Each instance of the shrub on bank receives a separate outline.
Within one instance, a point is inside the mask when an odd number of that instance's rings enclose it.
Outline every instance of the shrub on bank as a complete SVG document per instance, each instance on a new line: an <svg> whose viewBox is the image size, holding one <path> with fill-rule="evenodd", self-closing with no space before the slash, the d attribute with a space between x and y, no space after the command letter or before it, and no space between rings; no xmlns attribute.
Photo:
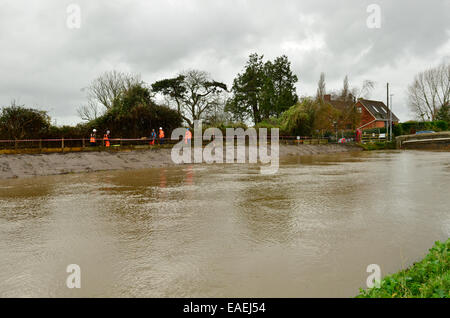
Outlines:
<svg viewBox="0 0 450 318"><path fill-rule="evenodd" d="M120 138L132 138L149 137L152 129L157 132L159 127L163 127L166 134L166 138L169 138L172 130L182 125L182 119L178 112L168 107L155 104L152 100L148 88L136 84L129 89L113 101L113 106L102 116L85 124L90 132L94 127L101 134L110 129L112 138L122 137Z"/></svg>
<svg viewBox="0 0 450 318"><path fill-rule="evenodd" d="M412 121L408 121L403 123L393 124L393 132L394 136L406 135L410 134L414 134L418 131L425 130L432 130L438 132L443 131L447 131L449 128L449 123L445 121L441 120L425 122ZM382 133L386 133L386 128L375 128L362 130L368 134L375 133L377 134Z"/></svg>
<svg viewBox="0 0 450 318"><path fill-rule="evenodd" d="M450 237L446 242L442 243L438 241L435 244L429 251L428 255L421 261L414 264L409 268L392 275L387 276L381 281L380 288L374 288L366 290L361 290L357 298L446 298L450 298Z"/></svg>
<svg viewBox="0 0 450 318"><path fill-rule="evenodd" d="M359 144L363 149L369 151L376 150L395 149L396 149L396 143L394 142L375 142L371 143L364 143Z"/></svg>
<svg viewBox="0 0 450 318"><path fill-rule="evenodd" d="M134 107L129 111L125 112L117 112L113 110L98 118L97 119L86 124L87 132L90 132L94 127L102 135L106 130L110 130L113 138L137 138L150 136L151 129L155 129L157 133L159 127L163 127L168 139L170 136L170 132L174 129L181 126L181 118L177 112L167 107L153 104L147 104L143 105L138 105Z"/></svg>
<svg viewBox="0 0 450 318"><path fill-rule="evenodd" d="M77 139L82 138L87 138L88 135L89 137L90 132L86 126L85 124L79 124L75 126L62 125L64 126L51 126L48 131L45 137L50 139L69 138Z"/></svg>
<svg viewBox="0 0 450 318"><path fill-rule="evenodd" d="M436 121L435 123L436 129L437 127L440 131L444 131L448 130L449 126L447 122L442 120L438 120L440 121Z"/></svg>
<svg viewBox="0 0 450 318"><path fill-rule="evenodd" d="M28 139L41 138L47 134L50 127L50 118L46 111L23 107L14 104L3 108L0 114L0 139L6 139L10 140L19 139Z"/></svg>
<svg viewBox="0 0 450 318"><path fill-rule="evenodd" d="M439 121L422 122L414 121L410 121L398 124L401 126L401 133L406 135L407 134L414 134L418 131L425 130L431 130L439 132L440 131L444 131L448 130L449 127L447 122L446 121L438 120Z"/></svg>
<svg viewBox="0 0 450 318"><path fill-rule="evenodd" d="M133 85L114 100L111 108L103 115L91 121L73 126L53 126L47 112L35 109L18 106L14 103L10 106L2 108L0 115L0 139L31 139L88 138L93 128L97 129L97 136L101 138L106 130L110 130L113 138L138 138L150 135L152 129L158 130L162 126L168 139L172 130L182 125L182 119L178 112L166 106L158 105L152 101L149 89L141 85Z"/></svg>
<svg viewBox="0 0 450 318"><path fill-rule="evenodd" d="M285 134L293 136L309 136L313 133L314 120L314 116L315 102L311 99L304 99L303 101L299 102L291 107L282 114L280 118L280 129Z"/></svg>

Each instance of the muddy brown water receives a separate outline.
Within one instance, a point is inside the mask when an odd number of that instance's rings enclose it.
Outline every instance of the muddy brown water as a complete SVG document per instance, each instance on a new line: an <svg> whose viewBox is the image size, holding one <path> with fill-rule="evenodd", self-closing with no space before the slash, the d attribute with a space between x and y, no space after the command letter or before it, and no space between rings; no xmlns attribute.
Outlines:
<svg viewBox="0 0 450 318"><path fill-rule="evenodd" d="M95 297L99 296L142 297L352 297L363 287L369 274L365 271L369 264L379 264L383 275L395 272L422 258L435 240L446 240L450 235L450 152L394 151L354 153L284 158L277 175L260 175L258 167L253 165L189 165L141 170L115 171L9 180L0 180L0 297ZM81 269L81 289L66 288L66 266L77 263Z"/></svg>

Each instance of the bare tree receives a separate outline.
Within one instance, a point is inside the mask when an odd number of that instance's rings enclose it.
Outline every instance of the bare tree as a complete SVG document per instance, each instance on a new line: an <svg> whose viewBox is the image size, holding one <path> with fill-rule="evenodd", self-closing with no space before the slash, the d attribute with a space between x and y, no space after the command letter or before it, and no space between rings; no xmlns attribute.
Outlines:
<svg viewBox="0 0 450 318"><path fill-rule="evenodd" d="M131 87L142 83L140 75L121 72L114 70L104 73L92 81L90 85L82 90L87 92L87 96L88 100L87 105L80 106L77 110L79 116L84 120L90 120L94 119L112 107L114 100Z"/></svg>
<svg viewBox="0 0 450 318"><path fill-rule="evenodd" d="M355 100L361 98L367 98L374 87L374 82L370 80L364 80L361 87L350 87L348 76L346 75L343 81L343 86L341 90L336 94L336 99L342 102L340 118L339 123L345 123L345 125L351 125L352 129L356 128L357 125L360 121L360 115L355 106Z"/></svg>
<svg viewBox="0 0 450 318"><path fill-rule="evenodd" d="M231 119L229 113L225 111L226 104L229 97L229 93L225 91L220 94L216 94L211 100L211 106L206 109L204 113L204 117L207 123L212 124L218 124L227 122Z"/></svg>
<svg viewBox="0 0 450 318"><path fill-rule="evenodd" d="M100 112L98 104L92 100L88 100L87 104L85 105L80 106L77 110L77 112L79 116L82 120L89 121L93 120L97 118L101 112Z"/></svg>
<svg viewBox="0 0 450 318"><path fill-rule="evenodd" d="M317 101L318 100L322 100L323 102L323 98L326 93L326 92L325 73L323 71L320 75L320 78L318 82L318 86L316 96Z"/></svg>
<svg viewBox="0 0 450 318"><path fill-rule="evenodd" d="M375 86L375 82L374 82L370 80L364 80L362 85L360 89L357 88L355 92L354 91L354 96L357 98L369 98L371 92Z"/></svg>
<svg viewBox="0 0 450 318"><path fill-rule="evenodd" d="M450 65L444 62L436 67L417 74L413 82L408 88L409 98L409 104L411 111L415 113L417 117L423 120L435 120L438 113L441 107L450 103Z"/></svg>
<svg viewBox="0 0 450 318"><path fill-rule="evenodd" d="M190 70L185 73L185 82L189 97L186 102L185 105L186 112L195 120L200 119L204 113L217 105L218 98L222 90L226 90L225 84L216 82L210 79L209 74L205 72L196 70Z"/></svg>
<svg viewBox="0 0 450 318"><path fill-rule="evenodd" d="M192 126L194 120L205 118L207 112L216 106L218 102L218 98L227 88L225 84L213 80L207 72L196 70L190 70L182 73L175 78L165 79L156 82L152 84L152 92L161 94L165 97L174 102L179 113L189 126Z"/></svg>
<svg viewBox="0 0 450 318"><path fill-rule="evenodd" d="M361 87L354 87L350 89L349 90L347 85L347 91L348 93L347 98L351 97L353 102L353 98L357 99L362 98L369 98L371 93L371 92L375 86L375 82L374 82L370 80L364 80L362 83ZM341 93L343 94L345 90L345 79L344 81L344 87ZM348 86L348 81L347 84Z"/></svg>
<svg viewBox="0 0 450 318"><path fill-rule="evenodd" d="M347 100L352 99L352 94L350 90L348 76L347 74L344 78L343 82L343 86L340 95L340 99L344 101L349 101Z"/></svg>
<svg viewBox="0 0 450 318"><path fill-rule="evenodd" d="M350 86L349 80L347 75L344 77L342 89L337 91L332 94L334 99L345 102L348 102L349 105L353 105L355 99L364 98L369 98L371 92L375 86L374 82L370 80L364 80L361 86Z"/></svg>

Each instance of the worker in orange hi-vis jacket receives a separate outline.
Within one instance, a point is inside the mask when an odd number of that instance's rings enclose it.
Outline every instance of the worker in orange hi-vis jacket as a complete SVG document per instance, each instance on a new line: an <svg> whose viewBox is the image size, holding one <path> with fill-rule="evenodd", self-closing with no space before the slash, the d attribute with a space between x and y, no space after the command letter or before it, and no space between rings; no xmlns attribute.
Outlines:
<svg viewBox="0 0 450 318"><path fill-rule="evenodd" d="M159 132L159 140L160 144L163 144L164 143L164 139L165 135L163 130L162 127L160 127Z"/></svg>
<svg viewBox="0 0 450 318"><path fill-rule="evenodd" d="M93 129L93 130L90 136L90 145L91 147L95 147L96 145L96 129Z"/></svg>
<svg viewBox="0 0 450 318"><path fill-rule="evenodd" d="M110 143L109 138L110 131L108 130L104 135L104 142L106 147L110 147Z"/></svg>

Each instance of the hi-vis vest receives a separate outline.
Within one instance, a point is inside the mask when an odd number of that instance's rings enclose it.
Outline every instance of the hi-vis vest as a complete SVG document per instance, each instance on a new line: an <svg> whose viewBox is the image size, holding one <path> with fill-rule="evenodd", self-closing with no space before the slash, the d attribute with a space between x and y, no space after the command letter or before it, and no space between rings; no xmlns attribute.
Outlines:
<svg viewBox="0 0 450 318"><path fill-rule="evenodd" d="M164 137L164 132L165 131L161 130L159 132L159 138L164 138L165 136Z"/></svg>
<svg viewBox="0 0 450 318"><path fill-rule="evenodd" d="M93 143L95 143L96 142L95 137L94 133L93 135L92 133L90 137L90 142Z"/></svg>
<svg viewBox="0 0 450 318"><path fill-rule="evenodd" d="M110 146L109 138L108 134L104 134L104 136L105 146L108 147Z"/></svg>

